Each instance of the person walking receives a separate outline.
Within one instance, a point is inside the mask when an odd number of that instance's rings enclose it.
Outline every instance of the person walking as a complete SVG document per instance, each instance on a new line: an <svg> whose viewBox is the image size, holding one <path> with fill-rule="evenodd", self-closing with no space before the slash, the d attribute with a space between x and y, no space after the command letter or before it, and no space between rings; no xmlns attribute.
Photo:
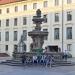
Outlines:
<svg viewBox="0 0 75 75"><path fill-rule="evenodd" d="M22 58L22 64L25 64L26 58L25 54L23 54L21 58Z"/></svg>

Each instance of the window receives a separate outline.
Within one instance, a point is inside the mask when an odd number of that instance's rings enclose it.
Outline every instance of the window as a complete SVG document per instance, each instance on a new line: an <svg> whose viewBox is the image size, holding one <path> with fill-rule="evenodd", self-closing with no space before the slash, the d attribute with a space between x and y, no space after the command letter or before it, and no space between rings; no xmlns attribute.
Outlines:
<svg viewBox="0 0 75 75"><path fill-rule="evenodd" d="M33 3L33 9L37 9L37 3Z"/></svg>
<svg viewBox="0 0 75 75"><path fill-rule="evenodd" d="M59 13L55 13L55 22L59 22Z"/></svg>
<svg viewBox="0 0 75 75"><path fill-rule="evenodd" d="M6 12L9 13L9 8L7 8Z"/></svg>
<svg viewBox="0 0 75 75"><path fill-rule="evenodd" d="M27 40L27 30L23 30L24 41L25 40Z"/></svg>
<svg viewBox="0 0 75 75"><path fill-rule="evenodd" d="M1 26L1 19L0 21L0 28Z"/></svg>
<svg viewBox="0 0 75 75"><path fill-rule="evenodd" d="M55 0L55 6L58 6L59 4L59 0Z"/></svg>
<svg viewBox="0 0 75 75"><path fill-rule="evenodd" d="M1 40L1 31L0 33L0 42Z"/></svg>
<svg viewBox="0 0 75 75"><path fill-rule="evenodd" d="M47 7L48 5L48 1L44 1L44 7Z"/></svg>
<svg viewBox="0 0 75 75"><path fill-rule="evenodd" d="M71 21L72 19L72 12L70 11L68 12L67 13L67 21Z"/></svg>
<svg viewBox="0 0 75 75"><path fill-rule="evenodd" d="M14 31L14 41L17 41L17 31Z"/></svg>
<svg viewBox="0 0 75 75"><path fill-rule="evenodd" d="M6 26L9 26L9 19L6 19Z"/></svg>
<svg viewBox="0 0 75 75"><path fill-rule="evenodd" d="M46 36L45 35L44 40L47 40L48 38L48 36ZM49 29L44 29L42 30L47 32L48 30Z"/></svg>
<svg viewBox="0 0 75 75"><path fill-rule="evenodd" d="M5 33L5 41L9 41L9 32L7 30Z"/></svg>
<svg viewBox="0 0 75 75"><path fill-rule="evenodd" d="M67 39L72 39L72 27L67 27Z"/></svg>
<svg viewBox="0 0 75 75"><path fill-rule="evenodd" d="M18 12L18 6L15 6L15 12Z"/></svg>
<svg viewBox="0 0 75 75"><path fill-rule="evenodd" d="M5 50L8 51L8 45L5 45Z"/></svg>
<svg viewBox="0 0 75 75"><path fill-rule="evenodd" d="M27 18L25 17L23 17L23 25L26 25L27 23Z"/></svg>
<svg viewBox="0 0 75 75"><path fill-rule="evenodd" d="M67 0L67 4L68 4L72 3L72 0Z"/></svg>
<svg viewBox="0 0 75 75"><path fill-rule="evenodd" d="M67 44L67 51L72 51L72 44Z"/></svg>
<svg viewBox="0 0 75 75"><path fill-rule="evenodd" d="M47 14L45 15L43 15L44 21L44 23L47 23Z"/></svg>
<svg viewBox="0 0 75 75"><path fill-rule="evenodd" d="M24 10L27 10L27 5L24 5Z"/></svg>
<svg viewBox="0 0 75 75"><path fill-rule="evenodd" d="M14 26L17 26L17 18L14 18Z"/></svg>
<svg viewBox="0 0 75 75"><path fill-rule="evenodd" d="M54 31L54 39L57 40L59 39L59 28L55 28Z"/></svg>
<svg viewBox="0 0 75 75"><path fill-rule="evenodd" d="M1 15L2 11L0 8L0 13Z"/></svg>
<svg viewBox="0 0 75 75"><path fill-rule="evenodd" d="M16 45L14 45L14 51L16 52L18 50L18 46Z"/></svg>

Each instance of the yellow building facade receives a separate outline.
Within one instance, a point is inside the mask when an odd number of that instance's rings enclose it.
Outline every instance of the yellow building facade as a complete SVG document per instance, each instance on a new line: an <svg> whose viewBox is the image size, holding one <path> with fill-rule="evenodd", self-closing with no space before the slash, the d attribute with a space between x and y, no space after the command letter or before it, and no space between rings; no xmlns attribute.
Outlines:
<svg viewBox="0 0 75 75"><path fill-rule="evenodd" d="M1 38L0 43L0 52L5 52L9 54L10 55L12 55L12 52L15 50L16 46L17 45L18 45L21 38L22 33L23 35L23 30L24 30L28 33L30 31L34 29L35 25L32 21L33 16L36 14L36 10L39 9L42 11L42 16L44 16L45 15L47 19L47 22L43 23L42 26L42 30L48 30L49 33L47 39L43 42L45 42L43 46L43 48L44 48L49 45L58 45L58 46L61 50L61 51L65 52L66 50L69 54L70 52L74 57L75 55L75 49L74 51L75 45L75 40L74 29L75 31L74 27L75 23L74 21L75 17L74 13L75 11L75 0L18 0L20 1L11 2L13 3L0 4L0 40ZM30 44L32 41L32 40L27 34L27 39L24 41L26 45L26 50L27 52L30 51ZM70 16L72 19L68 21L67 18L69 12ZM23 24L23 18L25 17L26 24ZM55 22L55 14L59 19L60 20L56 20ZM55 29L57 29L57 33L55 33ZM14 40L14 39L16 35L16 40ZM62 22L63 20L63 24ZM68 37L70 38L67 38Z"/></svg>

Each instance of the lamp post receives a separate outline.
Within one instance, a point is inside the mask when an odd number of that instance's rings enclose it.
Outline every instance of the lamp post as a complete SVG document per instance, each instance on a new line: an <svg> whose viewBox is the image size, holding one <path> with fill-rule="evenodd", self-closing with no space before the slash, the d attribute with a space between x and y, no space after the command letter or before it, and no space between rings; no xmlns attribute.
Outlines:
<svg viewBox="0 0 75 75"><path fill-rule="evenodd" d="M63 11L64 13L63 6L63 0L62 1L62 5L61 10L62 8L62 53L64 48L63 47L63 41L64 43L63 38L63 23L64 19L63 21L64 15Z"/></svg>

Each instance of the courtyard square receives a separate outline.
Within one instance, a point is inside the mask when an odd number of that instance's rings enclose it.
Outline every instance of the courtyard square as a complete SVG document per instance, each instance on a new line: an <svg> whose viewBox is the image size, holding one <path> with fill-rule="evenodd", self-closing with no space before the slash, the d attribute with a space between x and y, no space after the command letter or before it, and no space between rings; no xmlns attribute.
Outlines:
<svg viewBox="0 0 75 75"><path fill-rule="evenodd" d="M60 66L49 68L50 67L45 67L39 66L41 67L37 66L31 66L33 67L24 66L10 66L4 65L0 65L0 75L75 75L75 66Z"/></svg>

